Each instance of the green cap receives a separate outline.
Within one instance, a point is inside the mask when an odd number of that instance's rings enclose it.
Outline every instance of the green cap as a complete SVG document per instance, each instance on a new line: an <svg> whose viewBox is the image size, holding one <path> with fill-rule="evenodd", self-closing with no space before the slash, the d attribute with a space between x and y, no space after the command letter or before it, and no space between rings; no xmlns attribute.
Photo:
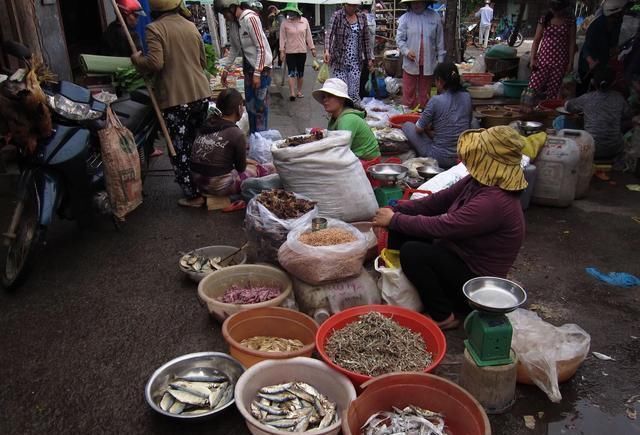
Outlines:
<svg viewBox="0 0 640 435"><path fill-rule="evenodd" d="M298 3L287 3L286 7L280 10L281 13L284 13L288 11L294 12L301 16L302 16L302 12L298 9Z"/></svg>

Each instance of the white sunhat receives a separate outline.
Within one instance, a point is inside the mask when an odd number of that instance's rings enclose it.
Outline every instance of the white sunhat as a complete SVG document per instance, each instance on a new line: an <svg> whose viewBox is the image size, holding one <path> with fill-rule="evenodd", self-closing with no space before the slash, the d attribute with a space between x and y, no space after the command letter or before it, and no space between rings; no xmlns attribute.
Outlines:
<svg viewBox="0 0 640 435"><path fill-rule="evenodd" d="M323 102L322 94L327 93L335 96L340 98L344 98L352 102L354 101L349 97L348 92L348 87L346 83L342 80L337 78L330 78L325 81L322 88L317 90L313 91L312 95L315 100L322 104Z"/></svg>
<svg viewBox="0 0 640 435"><path fill-rule="evenodd" d="M610 16L617 13L623 11L625 7L629 0L606 0L603 4L603 14L606 16Z"/></svg>
<svg viewBox="0 0 640 435"><path fill-rule="evenodd" d="M355 5L361 5L362 3L362 1L360 0L345 0L344 3L344 4Z"/></svg>

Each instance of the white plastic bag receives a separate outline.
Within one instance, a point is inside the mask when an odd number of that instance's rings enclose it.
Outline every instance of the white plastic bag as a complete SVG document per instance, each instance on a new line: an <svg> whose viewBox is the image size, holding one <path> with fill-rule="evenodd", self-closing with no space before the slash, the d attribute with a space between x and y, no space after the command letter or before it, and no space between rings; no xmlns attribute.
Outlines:
<svg viewBox="0 0 640 435"><path fill-rule="evenodd" d="M280 248L278 252L278 260L281 266L291 274L299 279L311 284L316 285L336 280L340 280L357 276L361 271L368 246L366 236L354 226L335 219L327 219L327 228L338 228L349 232L355 237L354 241L337 245L323 246L313 246L302 243L299 239L302 234L311 231L311 224L298 225L292 229L287 236L287 240Z"/></svg>
<svg viewBox="0 0 640 435"><path fill-rule="evenodd" d="M248 114L245 109L241 118L236 124L241 130L245 135L245 136L249 134L250 128L248 116Z"/></svg>
<svg viewBox="0 0 640 435"><path fill-rule="evenodd" d="M296 219L281 219L277 217L254 197L249 202L247 206L244 224L245 231L249 244L249 255L257 262L262 262L277 263L278 257L278 251L281 246L286 240L290 230L297 226L306 226L310 225L312 219L318 216L318 210L317 206L311 211ZM307 199L297 194L297 198Z"/></svg>
<svg viewBox="0 0 640 435"><path fill-rule="evenodd" d="M272 151L275 165L285 189L305 196L318 203L320 216L336 218L346 222L369 221L375 214L378 208L373 190L360 161L350 149L351 139L351 131L331 131L326 138L316 141L288 148L283 141L273 142Z"/></svg>
<svg viewBox="0 0 640 435"><path fill-rule="evenodd" d="M513 328L512 346L518 357L519 362L525 369L529 377L540 389L544 391L552 402L556 403L560 402L562 398L558 385L558 375L563 365L577 366L582 362L589 352L590 344L590 335L577 325L573 324L567 324L557 327L541 319L536 313L523 309L518 309L515 311L507 314Z"/></svg>
<svg viewBox="0 0 640 435"><path fill-rule="evenodd" d="M419 190L426 190L435 193L450 187L461 179L468 175L467 167L462 163L459 164L435 176L427 181L419 187ZM425 196L425 194L415 193L411 196L411 200L419 199Z"/></svg>
<svg viewBox="0 0 640 435"><path fill-rule="evenodd" d="M421 157L417 158L413 158L403 162L403 165L409 168L409 176L416 178L420 176L417 172L417 168L427 165L438 167L438 163L436 159L428 157Z"/></svg>
<svg viewBox="0 0 640 435"><path fill-rule="evenodd" d="M260 163L271 163L273 159L271 152L271 148L273 141L282 140L282 136L278 130L269 130L267 131L257 132L250 135L249 140L249 147L248 158L252 159Z"/></svg>
<svg viewBox="0 0 640 435"><path fill-rule="evenodd" d="M399 306L418 312L422 312L424 308L418 293L414 286L404 274L401 268L393 268L380 265L381 257L377 257L374 262L374 269L381 274L378 283L378 288L380 289L382 298L387 304Z"/></svg>
<svg viewBox="0 0 640 435"><path fill-rule="evenodd" d="M295 297L301 311L313 317L319 324L330 315L355 306L377 304L381 302L380 293L372 276L363 268L357 277L320 285L311 285L294 277L292 279Z"/></svg>
<svg viewBox="0 0 640 435"><path fill-rule="evenodd" d="M474 63L471 69L471 73L485 73L486 71L486 64L485 60L484 55L481 54L476 58Z"/></svg>

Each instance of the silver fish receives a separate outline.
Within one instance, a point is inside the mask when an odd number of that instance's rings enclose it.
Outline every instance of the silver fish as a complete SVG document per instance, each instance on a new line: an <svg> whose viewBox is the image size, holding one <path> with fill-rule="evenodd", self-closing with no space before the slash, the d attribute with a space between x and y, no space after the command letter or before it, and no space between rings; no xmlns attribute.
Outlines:
<svg viewBox="0 0 640 435"><path fill-rule="evenodd" d="M295 387L302 391L303 391L310 395L314 397L320 397L321 395L317 389L316 389L312 386L306 383L302 382L295 382Z"/></svg>
<svg viewBox="0 0 640 435"><path fill-rule="evenodd" d="M335 417L336 413L336 412L335 408L330 408L326 410L326 413L323 418L320 422L318 427L319 429L327 427L331 425Z"/></svg>
<svg viewBox="0 0 640 435"><path fill-rule="evenodd" d="M233 387L229 385L225 388L223 392L222 397L219 402L215 407L215 409L217 409L225 405L230 402L233 397L234 391Z"/></svg>
<svg viewBox="0 0 640 435"><path fill-rule="evenodd" d="M166 391L170 394L177 400L185 404L189 404L203 407L208 405L208 398L204 398L190 393L185 391L177 390L171 388Z"/></svg>
<svg viewBox="0 0 640 435"><path fill-rule="evenodd" d="M170 394L165 392L160 402L160 408L165 411L167 411L171 408L175 401L175 399Z"/></svg>
<svg viewBox="0 0 640 435"><path fill-rule="evenodd" d="M216 408L221 401L225 393L225 391L222 387L217 389L211 390L210 389L208 398L209 406L212 409Z"/></svg>
<svg viewBox="0 0 640 435"><path fill-rule="evenodd" d="M265 424L266 424L273 427L280 428L284 428L282 429L294 427L297 425L298 421L294 419L282 419L280 420L265 422Z"/></svg>
<svg viewBox="0 0 640 435"><path fill-rule="evenodd" d="M265 405L261 403L257 402L252 402L255 403L258 408L262 410L267 412L268 414L277 415L285 415L286 411L282 409L270 406Z"/></svg>
<svg viewBox="0 0 640 435"><path fill-rule="evenodd" d="M200 415L210 412L208 409L193 409L193 410L182 412L181 415L189 416L193 416Z"/></svg>
<svg viewBox="0 0 640 435"><path fill-rule="evenodd" d="M292 400L296 398L297 396L288 392L281 392L283 393L274 394L258 393L258 396L273 402L277 402L280 403Z"/></svg>
<svg viewBox="0 0 640 435"><path fill-rule="evenodd" d="M169 412L173 414L181 414L183 411L185 407L185 404L179 401L177 401L169 408L168 412Z"/></svg>
<svg viewBox="0 0 640 435"><path fill-rule="evenodd" d="M294 429L294 432L303 432L307 430L309 426L309 416L305 416L297 423Z"/></svg>
<svg viewBox="0 0 640 435"><path fill-rule="evenodd" d="M256 404L252 402L250 405L250 409L252 416L259 420L262 418L260 409L258 408Z"/></svg>
<svg viewBox="0 0 640 435"><path fill-rule="evenodd" d="M280 384L261 388L259 393L270 394L277 394L288 390L293 384L294 383L282 383L284 384Z"/></svg>
<svg viewBox="0 0 640 435"><path fill-rule="evenodd" d="M203 398L208 398L211 392L211 390L205 384L183 381L176 381L171 383L170 382L170 387L174 389L183 391Z"/></svg>
<svg viewBox="0 0 640 435"><path fill-rule="evenodd" d="M296 396L301 399L310 403L314 403L316 398L307 393L297 388L292 387L288 389L288 391Z"/></svg>
<svg viewBox="0 0 640 435"><path fill-rule="evenodd" d="M178 380L193 382L197 382L218 383L227 382L229 378L220 372L213 374L202 374L181 376Z"/></svg>
<svg viewBox="0 0 640 435"><path fill-rule="evenodd" d="M313 412L313 408L302 408L302 409L291 411L286 414L286 418L293 419L297 419L302 417L306 417L310 416Z"/></svg>

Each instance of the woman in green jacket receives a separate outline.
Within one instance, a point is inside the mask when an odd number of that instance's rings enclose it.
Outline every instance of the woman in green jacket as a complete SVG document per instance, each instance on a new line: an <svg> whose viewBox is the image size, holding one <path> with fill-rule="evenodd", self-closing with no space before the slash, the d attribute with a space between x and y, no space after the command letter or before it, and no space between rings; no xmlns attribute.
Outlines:
<svg viewBox="0 0 640 435"><path fill-rule="evenodd" d="M365 112L358 110L354 108L353 100L349 97L347 84L340 79L332 78L325 81L322 88L313 92L313 96L324 108L331 117L328 126L328 130L347 130L352 132L352 140L351 149L358 158L365 161L372 160L381 156L377 140L372 131L365 121Z"/></svg>

